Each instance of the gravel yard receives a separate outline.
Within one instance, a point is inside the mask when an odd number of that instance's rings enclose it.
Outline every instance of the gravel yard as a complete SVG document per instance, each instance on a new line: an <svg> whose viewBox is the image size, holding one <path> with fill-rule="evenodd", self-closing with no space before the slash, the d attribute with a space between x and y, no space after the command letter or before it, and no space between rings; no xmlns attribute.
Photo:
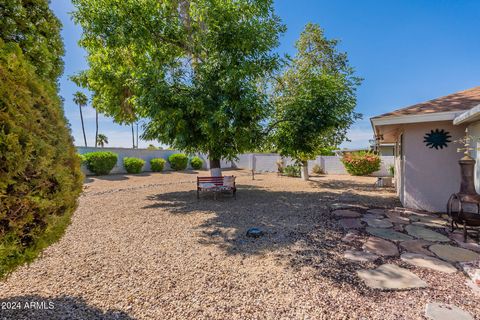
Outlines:
<svg viewBox="0 0 480 320"><path fill-rule="evenodd" d="M253 182L246 171L225 172L237 175L237 201L226 195L214 201L212 195L204 195L200 201L196 201L195 186L196 173L158 173L87 178L84 192L71 224L63 238L44 252L43 256L30 265L21 267L0 284L0 318L15 319L223 319L359 319L422 319L427 302L452 303L480 318L479 299L465 284L465 276L459 272L446 274L413 267L403 263L397 258L379 258L382 263L393 261L414 272L429 284L429 288L409 291L385 292L368 289L354 272L362 268L373 268L381 263L369 262L355 263L343 258L343 253L350 247L340 240L346 233L330 213L329 205L338 202L362 204L371 208L400 206L393 191L373 189L374 178L365 177L331 176L313 177L308 183L295 178L279 177L275 174L258 174ZM249 227L259 227L267 233L256 240L244 236ZM25 302L42 302L45 309L25 308ZM4 306L12 306L21 303L21 310L5 310Z"/></svg>

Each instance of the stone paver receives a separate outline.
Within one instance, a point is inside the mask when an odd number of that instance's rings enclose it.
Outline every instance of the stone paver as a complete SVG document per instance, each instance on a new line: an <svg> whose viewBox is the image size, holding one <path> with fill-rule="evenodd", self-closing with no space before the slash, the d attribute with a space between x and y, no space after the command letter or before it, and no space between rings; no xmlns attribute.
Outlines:
<svg viewBox="0 0 480 320"><path fill-rule="evenodd" d="M333 213L336 217L351 218L356 218L361 216L361 214L359 212L350 210L341 209L333 211Z"/></svg>
<svg viewBox="0 0 480 320"><path fill-rule="evenodd" d="M361 220L357 218L346 218L344 219L340 219L339 222L341 226L345 229L359 229L363 227Z"/></svg>
<svg viewBox="0 0 480 320"><path fill-rule="evenodd" d="M400 246L404 248L407 251L412 253L416 253L431 256L435 255L427 249L424 247L428 247L434 243L427 241L414 239L416 240L411 240L405 241L400 243Z"/></svg>
<svg viewBox="0 0 480 320"><path fill-rule="evenodd" d="M385 209L370 209L365 213L370 214L382 216L384 216L386 214L387 210Z"/></svg>
<svg viewBox="0 0 480 320"><path fill-rule="evenodd" d="M366 207L361 205L356 204L342 203L334 203L330 205L331 210L346 209L360 209L364 210L369 208Z"/></svg>
<svg viewBox="0 0 480 320"><path fill-rule="evenodd" d="M349 230L346 235L341 239L343 242L350 243L356 241L360 241L358 240L362 238L359 235L358 231L354 230Z"/></svg>
<svg viewBox="0 0 480 320"><path fill-rule="evenodd" d="M383 290L403 290L421 288L427 287L427 283L422 280L416 275L408 270L392 264L385 264L373 270L362 269L357 271L357 275L363 280L368 287Z"/></svg>
<svg viewBox="0 0 480 320"><path fill-rule="evenodd" d="M431 246L430 245L429 250L436 254L441 259L453 262L462 262L477 260L480 256L476 253L472 251L465 249L448 245L435 244Z"/></svg>
<svg viewBox="0 0 480 320"><path fill-rule="evenodd" d="M460 262L459 264L464 273L470 278L470 283L475 287L476 287L477 291L480 290L480 258L479 260L468 262Z"/></svg>
<svg viewBox="0 0 480 320"><path fill-rule="evenodd" d="M417 214L417 213L409 216L410 220L413 221L413 224L416 225L432 227L436 228L440 228L444 227L447 223L447 221L437 216L426 215L422 214Z"/></svg>
<svg viewBox="0 0 480 320"><path fill-rule="evenodd" d="M401 255L401 259L406 262L414 266L426 268L441 272L448 273L454 273L458 270L454 266L446 262L433 257L420 254L412 253L405 253Z"/></svg>
<svg viewBox="0 0 480 320"><path fill-rule="evenodd" d="M474 318L467 312L455 306L451 305L444 304L438 303L428 303L426 306L425 317L430 320L473 320Z"/></svg>
<svg viewBox="0 0 480 320"><path fill-rule="evenodd" d="M434 242L449 242L450 240L449 238L439 233L429 229L427 229L423 227L415 225L409 225L405 227L405 229L408 234L416 238Z"/></svg>
<svg viewBox="0 0 480 320"><path fill-rule="evenodd" d="M368 252L382 256L397 256L399 253L396 245L393 243L389 241L380 238L374 237L369 237L366 243L363 245L363 249Z"/></svg>
<svg viewBox="0 0 480 320"><path fill-rule="evenodd" d="M363 251L357 250L346 250L343 257L349 260L360 262L366 262L373 261L379 258L379 256L375 255L375 254Z"/></svg>
<svg viewBox="0 0 480 320"><path fill-rule="evenodd" d="M382 238L389 240L396 241L403 241L412 240L412 237L408 235L395 231L391 229L379 228L367 227L366 230L369 234Z"/></svg>
<svg viewBox="0 0 480 320"><path fill-rule="evenodd" d="M450 239L454 240L460 247L480 253L480 244L476 243L475 240L474 240L469 237L467 237L467 243L463 242L463 234L457 233L450 233L449 235Z"/></svg>
<svg viewBox="0 0 480 320"><path fill-rule="evenodd" d="M363 215L363 218L368 219L384 219L385 217L384 215L380 214L367 213Z"/></svg>
<svg viewBox="0 0 480 320"><path fill-rule="evenodd" d="M393 230L401 232L404 231L405 225L401 224L394 224L393 229Z"/></svg>
<svg viewBox="0 0 480 320"><path fill-rule="evenodd" d="M385 219L367 218L362 218L362 220L366 222L370 227L381 228L389 228L393 226L393 225L389 220Z"/></svg>
<svg viewBox="0 0 480 320"><path fill-rule="evenodd" d="M409 224L410 222L410 220L406 217L399 215L401 214L395 211L390 211L386 212L387 219L389 220L393 223L404 224Z"/></svg>
<svg viewBox="0 0 480 320"><path fill-rule="evenodd" d="M439 224L434 222L424 221L417 221L419 222L414 222L411 224L424 227L438 228L442 228L446 225L444 224Z"/></svg>

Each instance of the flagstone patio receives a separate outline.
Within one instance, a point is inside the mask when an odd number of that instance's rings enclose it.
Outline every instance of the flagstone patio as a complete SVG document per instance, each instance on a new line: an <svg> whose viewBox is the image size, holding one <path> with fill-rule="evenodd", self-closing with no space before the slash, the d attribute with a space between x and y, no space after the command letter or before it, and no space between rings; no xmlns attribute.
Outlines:
<svg viewBox="0 0 480 320"><path fill-rule="evenodd" d="M410 270L401 267L402 263L415 267L448 274L462 271L467 275L469 285L474 289L472 294L478 294L476 289L480 289L480 245L469 238L465 244L463 240L463 235L448 228L449 222L447 216L430 213L409 211L400 208L392 209L365 209L357 208L358 215L350 212L350 216L357 216L355 220L364 222L361 228L358 224L351 224L351 228L340 219L340 224L348 231L342 241L351 244L353 248L345 252L344 259L361 263L378 261L381 257L396 258L401 251L400 260L382 264L375 268L360 269L356 271L358 277L370 288L389 291L421 289L429 286L427 282ZM473 319L469 313L457 307L438 303L431 303L426 306L425 318L434 320L447 319ZM355 248L355 242L363 243L361 250ZM333 210L333 215L338 217L337 210Z"/></svg>

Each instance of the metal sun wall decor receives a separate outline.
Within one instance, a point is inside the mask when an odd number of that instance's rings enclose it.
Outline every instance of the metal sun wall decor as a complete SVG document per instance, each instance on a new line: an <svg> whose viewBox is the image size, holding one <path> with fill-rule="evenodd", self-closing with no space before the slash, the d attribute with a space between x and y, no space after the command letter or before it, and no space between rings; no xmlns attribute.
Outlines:
<svg viewBox="0 0 480 320"><path fill-rule="evenodd" d="M451 135L448 132L443 129L439 130L440 129L434 129L436 130L431 130L431 132L426 134L424 137L424 143L426 143L426 146L432 149L433 148L437 149L442 149L449 146L446 144L451 142L450 137L451 139Z"/></svg>

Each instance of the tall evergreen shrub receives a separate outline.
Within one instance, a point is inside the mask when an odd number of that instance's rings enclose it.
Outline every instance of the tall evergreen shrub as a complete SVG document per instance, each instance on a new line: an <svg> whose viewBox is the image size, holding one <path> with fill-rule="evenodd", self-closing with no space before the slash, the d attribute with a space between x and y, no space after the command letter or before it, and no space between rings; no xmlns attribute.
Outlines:
<svg viewBox="0 0 480 320"><path fill-rule="evenodd" d="M63 113L61 98L58 95L57 80L63 69L62 55L63 46L60 34L60 23L49 9L47 0L13 0L4 2L0 6L2 21L0 25L0 278L22 263L32 261L43 248L60 238L70 221L70 217L76 206L76 201L81 191L83 177L80 170L80 160L76 153L69 128Z"/></svg>

